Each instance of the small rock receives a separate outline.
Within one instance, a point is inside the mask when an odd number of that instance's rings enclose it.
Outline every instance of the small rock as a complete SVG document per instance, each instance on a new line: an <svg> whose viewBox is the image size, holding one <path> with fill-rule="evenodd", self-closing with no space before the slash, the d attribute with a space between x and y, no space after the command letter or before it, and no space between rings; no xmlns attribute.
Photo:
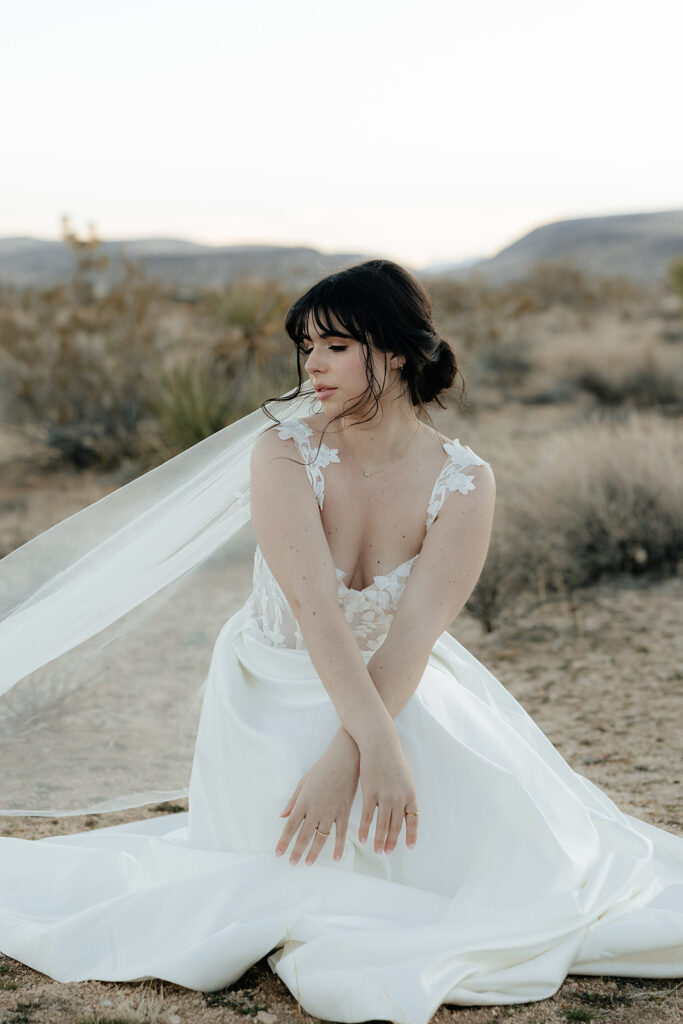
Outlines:
<svg viewBox="0 0 683 1024"><path fill-rule="evenodd" d="M166 1024L182 1024L181 1017L177 1014L173 1013L169 1015L165 1018Z"/></svg>
<svg viewBox="0 0 683 1024"><path fill-rule="evenodd" d="M112 1001L107 999L102 999L104 1000L99 1001L98 1006L103 1007L110 1007L114 1006Z"/></svg>
<svg viewBox="0 0 683 1024"><path fill-rule="evenodd" d="M270 1013L262 1010L257 1013L256 1018L257 1024L277 1024L277 1019L276 1015Z"/></svg>

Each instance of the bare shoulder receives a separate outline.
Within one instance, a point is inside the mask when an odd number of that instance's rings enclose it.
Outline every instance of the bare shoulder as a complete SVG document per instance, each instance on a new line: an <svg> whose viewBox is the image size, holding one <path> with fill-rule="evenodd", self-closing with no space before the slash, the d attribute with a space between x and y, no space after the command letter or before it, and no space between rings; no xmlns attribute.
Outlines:
<svg viewBox="0 0 683 1024"><path fill-rule="evenodd" d="M282 436L277 429L277 423L265 429L256 439L252 447L251 460L252 468L268 463L274 459L284 455L288 456L296 453L296 445L293 439Z"/></svg>

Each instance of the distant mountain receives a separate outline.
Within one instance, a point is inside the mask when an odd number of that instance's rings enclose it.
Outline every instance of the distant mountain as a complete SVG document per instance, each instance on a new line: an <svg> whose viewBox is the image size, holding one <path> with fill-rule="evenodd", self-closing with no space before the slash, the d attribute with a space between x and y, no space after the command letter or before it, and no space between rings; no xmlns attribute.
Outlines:
<svg viewBox="0 0 683 1024"><path fill-rule="evenodd" d="M189 287L219 287L246 274L262 278L275 278L296 287L305 287L334 270L369 257L357 254L324 254L312 248L262 245L247 245L216 247L177 239L143 238L117 241L103 241L99 251L109 258L109 265L97 274L102 280L112 282L120 279L123 273L122 255L144 266L150 277ZM22 237L0 238L0 282L19 287L52 285L67 281L74 267L74 254L65 242Z"/></svg>
<svg viewBox="0 0 683 1024"><path fill-rule="evenodd" d="M683 255L683 209L663 212L579 218L553 222L534 229L492 257L440 262L414 271L419 277L442 276L465 280L474 275L494 284L520 278L541 261L567 261L588 273L609 276L623 276L646 284L664 281L671 259ZM143 238L102 242L100 249L110 260L108 267L98 274L106 281L120 280L123 270L120 253L141 264L152 278L189 288L220 287L245 275L277 279L294 288L304 288L337 269L370 258L367 254L323 253L310 247L262 245L210 246L173 238ZM74 265L74 254L65 243L25 237L0 238L0 282L20 287L53 285L68 280Z"/></svg>
<svg viewBox="0 0 683 1024"><path fill-rule="evenodd" d="M478 256L453 261L449 261L431 264L423 268L419 272L421 276L441 275L468 270L486 259L486 257Z"/></svg>
<svg viewBox="0 0 683 1024"><path fill-rule="evenodd" d="M493 284L506 282L523 276L540 261L568 261L587 273L608 276L622 276L646 284L661 282L666 278L669 263L674 257L683 256L683 210L580 218L553 222L532 230L491 258L479 262L472 268L457 268L447 276L467 278L473 273Z"/></svg>

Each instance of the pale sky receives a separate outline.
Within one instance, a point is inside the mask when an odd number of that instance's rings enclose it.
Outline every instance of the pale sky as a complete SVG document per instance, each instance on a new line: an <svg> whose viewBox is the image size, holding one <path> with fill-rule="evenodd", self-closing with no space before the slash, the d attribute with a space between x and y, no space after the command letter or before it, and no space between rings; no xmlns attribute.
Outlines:
<svg viewBox="0 0 683 1024"><path fill-rule="evenodd" d="M534 227L562 218L683 208L683 154L680 70L683 6L679 0L209 0L33 0L2 4L0 80L3 95L0 234L58 238L63 213L80 232L93 220L101 237L182 237L211 244L307 244L323 250L388 256L418 268L429 263L492 254Z"/></svg>

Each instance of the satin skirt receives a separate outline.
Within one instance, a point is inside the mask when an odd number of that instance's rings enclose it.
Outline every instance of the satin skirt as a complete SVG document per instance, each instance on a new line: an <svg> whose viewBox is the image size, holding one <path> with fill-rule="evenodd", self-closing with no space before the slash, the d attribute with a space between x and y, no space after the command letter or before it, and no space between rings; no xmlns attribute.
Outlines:
<svg viewBox="0 0 683 1024"><path fill-rule="evenodd" d="M417 845L408 850L403 829L397 848L388 856L373 853L374 821L366 845L357 840L363 801L359 790L352 806L342 860L333 862L334 832L314 865L293 864L273 852L286 820L279 815L304 772L320 757L340 725L338 715L306 652L275 650L243 630L242 610L226 623L216 642L205 689L190 785L189 812L38 841L0 838L0 951L60 981L162 978L202 992L223 988L263 956L308 1013L333 1022L384 1020L405 1024L426 1024L442 1003L467 1005L508 1004L545 999L555 993L568 973L683 978L683 839L621 812L603 791L572 769L503 685L449 633L438 638L416 692L394 720L414 780L420 813Z"/></svg>

